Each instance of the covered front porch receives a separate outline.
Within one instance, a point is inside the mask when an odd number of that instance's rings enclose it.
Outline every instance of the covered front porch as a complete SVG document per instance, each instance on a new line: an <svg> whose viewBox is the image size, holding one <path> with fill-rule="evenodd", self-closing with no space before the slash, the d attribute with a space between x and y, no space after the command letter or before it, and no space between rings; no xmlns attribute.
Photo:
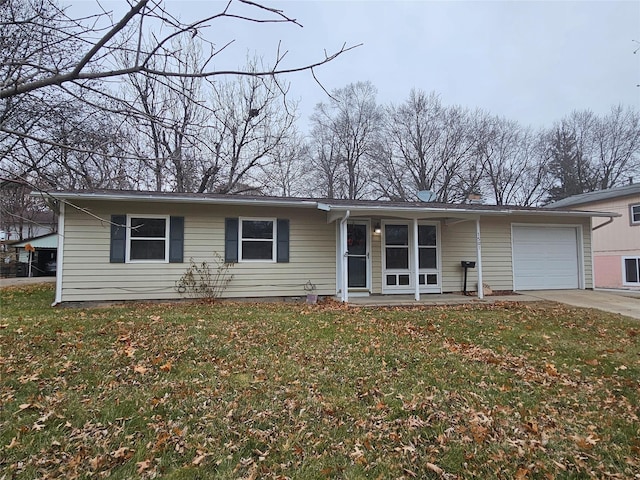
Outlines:
<svg viewBox="0 0 640 480"><path fill-rule="evenodd" d="M431 212L388 208L383 211L369 208L342 210L332 207L328 214L328 222L336 222L336 297L343 302L363 302L362 298L383 298L387 301L405 304L409 298L415 302L428 301L446 292L456 291L474 292L474 298L482 299L484 295L483 289L475 287L482 284L482 252L480 228L482 219L478 213L456 211L444 216L442 210ZM452 241L450 226L465 223L465 239ZM472 269L473 279L466 282L467 269ZM455 244L465 243L464 248L456 249ZM460 295L461 299L469 300L469 295Z"/></svg>

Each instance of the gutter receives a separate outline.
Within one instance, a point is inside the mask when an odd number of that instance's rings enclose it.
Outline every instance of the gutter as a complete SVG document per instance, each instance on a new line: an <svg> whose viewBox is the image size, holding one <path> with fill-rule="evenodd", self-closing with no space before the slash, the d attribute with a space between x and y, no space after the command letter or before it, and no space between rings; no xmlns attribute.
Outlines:
<svg viewBox="0 0 640 480"><path fill-rule="evenodd" d="M65 221L65 203L60 201L58 220L58 246L56 256L56 282L55 297L54 302L50 305L53 307L61 303L62 291L63 270L64 258L64 237L65 233L64 229Z"/></svg>
<svg viewBox="0 0 640 480"><path fill-rule="evenodd" d="M182 196L178 194L157 195L149 194L129 195L125 193L81 193L57 192L46 192L47 195L57 199L72 200L97 200L120 201L143 201L157 203L189 203L231 205L252 205L276 207L318 208L319 203L314 200L304 199L276 200L270 199L244 198L240 195L229 195L228 198L216 197L196 197ZM42 192L35 191L29 195L39 197L43 196Z"/></svg>

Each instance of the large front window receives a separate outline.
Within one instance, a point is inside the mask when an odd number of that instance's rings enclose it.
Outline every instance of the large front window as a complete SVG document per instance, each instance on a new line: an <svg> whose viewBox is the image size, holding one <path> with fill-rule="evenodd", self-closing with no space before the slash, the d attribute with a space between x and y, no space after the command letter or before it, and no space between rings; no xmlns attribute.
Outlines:
<svg viewBox="0 0 640 480"><path fill-rule="evenodd" d="M275 244L274 240L275 236L274 230L275 220L271 219L267 220L263 219L241 219L240 224L240 261L273 261L275 257Z"/></svg>
<svg viewBox="0 0 640 480"><path fill-rule="evenodd" d="M128 261L168 261L169 234L168 221L168 217L128 216Z"/></svg>

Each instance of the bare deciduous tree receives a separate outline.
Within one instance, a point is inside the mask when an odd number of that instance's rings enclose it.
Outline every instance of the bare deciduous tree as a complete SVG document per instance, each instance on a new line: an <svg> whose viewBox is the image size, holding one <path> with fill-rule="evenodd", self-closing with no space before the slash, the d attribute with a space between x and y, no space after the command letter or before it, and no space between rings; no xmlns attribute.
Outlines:
<svg viewBox="0 0 640 480"><path fill-rule="evenodd" d="M478 154L482 164L484 184L497 205L517 205L530 206L538 204L547 191L548 170L540 135L534 134L531 129L522 127L517 122L498 117L490 117L485 124L479 140Z"/></svg>
<svg viewBox="0 0 640 480"><path fill-rule="evenodd" d="M413 200L418 190L433 190L441 202L460 201L466 198L469 192L477 189L480 171L474 157L477 137L478 112L472 113L460 107L444 107L435 93L428 94L414 89L404 103L397 107L392 105L388 108L385 135L388 150L387 163L381 167L386 176L386 184L381 192L385 197Z"/></svg>
<svg viewBox="0 0 640 480"><path fill-rule="evenodd" d="M327 152L324 147L314 149L323 156L315 162L323 168L319 173L332 176L324 179L326 184L333 183L335 173L339 183L337 192L334 184L331 188L333 195L351 199L363 198L371 193L369 181L370 163L376 156L383 116L382 109L375 103L377 91L371 82L359 82L334 90L328 103L318 103L311 118L313 129L312 136L315 143L328 141L330 146ZM334 165L326 164L327 159Z"/></svg>

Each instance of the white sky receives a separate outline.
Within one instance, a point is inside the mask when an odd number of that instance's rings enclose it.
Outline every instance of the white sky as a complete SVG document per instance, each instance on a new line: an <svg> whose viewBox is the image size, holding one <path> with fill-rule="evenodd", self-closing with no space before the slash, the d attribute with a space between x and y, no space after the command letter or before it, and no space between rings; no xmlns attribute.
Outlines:
<svg viewBox="0 0 640 480"><path fill-rule="evenodd" d="M413 87L440 94L443 103L483 109L533 127L548 126L574 110L590 109L599 114L607 113L611 106L618 104L640 107L640 51L634 54L640 43L640 0L620 1L360 1L319 0L275 1L263 0L263 4L284 10L287 15L297 19L304 27L287 24L255 24L229 19L214 22L209 38L220 47L230 40L236 41L215 64L221 68L243 66L248 53L263 56L267 63L275 57L278 41L289 52L284 66L294 66L322 59L325 49L331 53L343 45L364 44L316 71L327 90L342 87L352 82L370 80L378 89L378 103L403 102ZM303 131L316 103L327 100L325 94L308 73L290 75L290 98L299 100L300 126ZM213 14L227 3L217 0L170 0L168 8L186 20ZM95 6L95 0L65 0L86 13ZM124 0L105 0L100 3L107 9L122 8Z"/></svg>

